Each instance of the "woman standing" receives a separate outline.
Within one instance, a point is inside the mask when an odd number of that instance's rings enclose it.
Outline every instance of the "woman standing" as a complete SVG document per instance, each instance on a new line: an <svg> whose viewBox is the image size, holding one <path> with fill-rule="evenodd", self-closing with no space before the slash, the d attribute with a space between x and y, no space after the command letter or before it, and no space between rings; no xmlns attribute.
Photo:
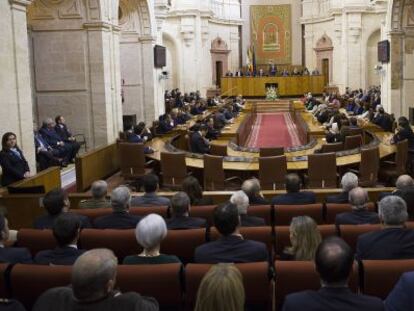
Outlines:
<svg viewBox="0 0 414 311"><path fill-rule="evenodd" d="M16 136L13 132L8 132L3 135L2 140L2 149L0 153L0 164L2 168L2 186L6 186L11 184L22 179L30 177L30 170L27 162L22 152L17 145Z"/></svg>

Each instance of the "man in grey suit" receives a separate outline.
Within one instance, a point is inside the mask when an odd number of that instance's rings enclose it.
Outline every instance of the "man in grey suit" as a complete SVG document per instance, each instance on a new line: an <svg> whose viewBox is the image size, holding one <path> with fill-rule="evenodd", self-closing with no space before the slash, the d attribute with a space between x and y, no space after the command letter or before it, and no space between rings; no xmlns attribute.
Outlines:
<svg viewBox="0 0 414 311"><path fill-rule="evenodd" d="M159 186L159 180L157 176L153 174L148 174L143 177L144 195L140 197L134 197L131 201L131 207L142 206L152 206L156 205L161 206L170 206L170 199L157 195L157 191Z"/></svg>

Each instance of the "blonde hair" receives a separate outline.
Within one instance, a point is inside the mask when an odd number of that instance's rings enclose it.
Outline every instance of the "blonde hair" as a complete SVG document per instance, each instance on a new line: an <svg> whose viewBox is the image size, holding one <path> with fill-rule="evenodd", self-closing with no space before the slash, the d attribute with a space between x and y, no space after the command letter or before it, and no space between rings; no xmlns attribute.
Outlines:
<svg viewBox="0 0 414 311"><path fill-rule="evenodd" d="M318 228L316 223L311 217L307 216L300 216L292 218L289 230L290 230L290 235L291 247L287 248L287 252L293 255L295 260L314 260L316 250L321 241L321 235Z"/></svg>
<svg viewBox="0 0 414 311"><path fill-rule="evenodd" d="M198 290L195 311L244 311L245 295L241 273L234 264L217 264L212 266L202 280Z"/></svg>

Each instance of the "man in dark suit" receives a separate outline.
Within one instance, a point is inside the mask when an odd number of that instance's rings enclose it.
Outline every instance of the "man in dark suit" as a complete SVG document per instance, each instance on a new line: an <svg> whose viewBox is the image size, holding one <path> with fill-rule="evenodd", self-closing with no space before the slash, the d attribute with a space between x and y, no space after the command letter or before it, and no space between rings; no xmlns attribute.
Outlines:
<svg viewBox="0 0 414 311"><path fill-rule="evenodd" d="M376 259L380 260L395 259L414 259L414 231L405 227L405 223L408 218L407 207L404 200L397 196L392 195L386 197L379 202L379 217L384 226L382 230L367 233L358 237L357 244L357 257L361 260Z"/></svg>
<svg viewBox="0 0 414 311"><path fill-rule="evenodd" d="M206 220L202 218L189 217L190 205L190 199L185 192L177 192L171 199L172 218L166 220L167 227L169 230L182 229L187 229L206 228Z"/></svg>
<svg viewBox="0 0 414 311"><path fill-rule="evenodd" d="M157 191L159 187L159 179L157 175L153 174L146 174L143 178L144 195L139 197L133 197L131 201L131 207L148 206L155 206L153 205L162 206L170 206L170 199L157 195Z"/></svg>
<svg viewBox="0 0 414 311"><path fill-rule="evenodd" d="M8 220L0 213L0 235L1 233L0 242L0 262L5 263L17 264L16 263L28 264L32 263L32 258L30 253L28 249L24 248L16 247L5 247L4 245L9 239L10 233L8 225Z"/></svg>
<svg viewBox="0 0 414 311"><path fill-rule="evenodd" d="M62 162L62 159L59 159L60 152L56 149L53 149L42 136L39 132L35 131L34 133L34 137L36 152L36 159L39 164L41 170L47 169L52 166L62 166L67 164Z"/></svg>
<svg viewBox="0 0 414 311"><path fill-rule="evenodd" d="M261 191L259 179L253 178L244 181L241 188L248 197L249 199L249 205L266 205L270 203L262 196Z"/></svg>
<svg viewBox="0 0 414 311"><path fill-rule="evenodd" d="M214 225L222 236L216 241L207 243L196 248L194 258L196 263L209 263L213 264L218 263L240 263L266 261L268 260L268 253L265 244L260 242L245 240L243 238L239 232L240 222L237 208L234 204L226 203L218 206L214 212Z"/></svg>
<svg viewBox="0 0 414 311"><path fill-rule="evenodd" d="M38 217L34 222L34 229L52 229L54 221L59 215L63 213L67 213L70 207L70 202L66 194L63 190L59 189L53 189L47 193L43 199L43 204L48 214ZM80 219L81 223L81 228L90 228L91 224L89 218L83 215L75 215Z"/></svg>
<svg viewBox="0 0 414 311"><path fill-rule="evenodd" d="M39 297L32 310L35 311L70 311L74 310L93 311L103 310L112 311L127 311L131 310L150 311L159 311L158 304L155 299L142 296L135 292L121 293L115 290L117 265L118 261L113 252L107 249L95 249L86 252L77 259L72 269L71 287L60 287L49 289Z"/></svg>
<svg viewBox="0 0 414 311"><path fill-rule="evenodd" d="M220 135L220 131L214 128L214 120L213 118L209 118L206 125L207 127L207 132L205 138L211 140L213 140L217 139Z"/></svg>
<svg viewBox="0 0 414 311"><path fill-rule="evenodd" d="M231 196L230 201L233 204L237 207L240 218L241 226L244 227L250 227L265 226L265 221L263 218L254 216L249 216L247 212L248 210L249 204L249 200L248 196L244 193L245 192L241 190L236 192Z"/></svg>
<svg viewBox="0 0 414 311"><path fill-rule="evenodd" d="M349 173L344 174L341 180L342 189L341 193L335 195L331 195L326 197L326 203L332 203L341 204L348 203L349 201L349 193L350 191L358 186L358 176L351 172L347 172Z"/></svg>
<svg viewBox="0 0 414 311"><path fill-rule="evenodd" d="M80 220L76 215L69 213L62 213L55 221L53 227L53 235L57 243L57 247L52 250L45 250L37 253L34 259L35 263L45 265L73 265L77 258L85 252L84 250L79 250L77 246L80 230Z"/></svg>
<svg viewBox="0 0 414 311"><path fill-rule="evenodd" d="M129 211L131 199L131 195L129 190L126 186L121 186L114 189L111 194L111 204L113 212L111 214L99 217L94 220L93 225L95 228L102 229L134 229L141 218L138 216L129 214Z"/></svg>
<svg viewBox="0 0 414 311"><path fill-rule="evenodd" d="M204 125L197 124L193 126L194 133L191 136L190 144L191 148L191 152L195 153L206 154L210 153L210 145L208 141L205 137L205 136L207 132L207 127Z"/></svg>
<svg viewBox="0 0 414 311"><path fill-rule="evenodd" d="M399 311L414 310L414 299L413 295L414 291L414 271L410 271L412 272L407 272L403 274L400 278L398 282L393 289L386 299L384 303L385 305L385 309L391 311Z"/></svg>
<svg viewBox="0 0 414 311"><path fill-rule="evenodd" d="M60 136L63 141L68 144L72 147L72 157L74 158L78 152L80 148L80 144L76 141L76 139L71 133L68 129L63 116L59 115L55 117L55 129L56 133Z"/></svg>
<svg viewBox="0 0 414 311"><path fill-rule="evenodd" d="M358 295L352 292L348 287L348 282L354 261L354 255L348 244L339 237L330 237L323 240L318 247L315 256L315 268L320 277L322 287L317 291L305 291L288 295L285 300L283 307L283 311L295 311L299 310L316 311L358 311L362 310L367 311L380 311L385 310L381 299L364 295Z"/></svg>
<svg viewBox="0 0 414 311"><path fill-rule="evenodd" d="M289 205L308 204L312 204L316 202L316 197L313 192L305 191L300 191L301 185L301 181L299 176L294 173L286 175L286 189L287 193L285 194L273 197L271 203L275 205Z"/></svg>
<svg viewBox="0 0 414 311"><path fill-rule="evenodd" d="M380 222L379 218L377 213L373 212L367 210L366 205L369 201L368 194L366 190L360 187L356 187L349 192L349 202L352 208L352 212L348 212L337 214L335 222L337 226L345 224L350 224L354 225L361 224L376 224Z"/></svg>

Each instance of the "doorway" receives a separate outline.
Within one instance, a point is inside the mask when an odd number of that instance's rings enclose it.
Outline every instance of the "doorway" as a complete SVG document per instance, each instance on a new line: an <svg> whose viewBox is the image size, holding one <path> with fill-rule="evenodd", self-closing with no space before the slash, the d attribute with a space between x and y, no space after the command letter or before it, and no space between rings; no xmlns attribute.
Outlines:
<svg viewBox="0 0 414 311"><path fill-rule="evenodd" d="M216 61L216 84L219 89L221 85L221 79L223 75L223 62L221 61Z"/></svg>
<svg viewBox="0 0 414 311"><path fill-rule="evenodd" d="M330 78L329 63L329 59L325 58L323 59L322 60L322 73L324 77L324 84L325 86L329 85Z"/></svg>

